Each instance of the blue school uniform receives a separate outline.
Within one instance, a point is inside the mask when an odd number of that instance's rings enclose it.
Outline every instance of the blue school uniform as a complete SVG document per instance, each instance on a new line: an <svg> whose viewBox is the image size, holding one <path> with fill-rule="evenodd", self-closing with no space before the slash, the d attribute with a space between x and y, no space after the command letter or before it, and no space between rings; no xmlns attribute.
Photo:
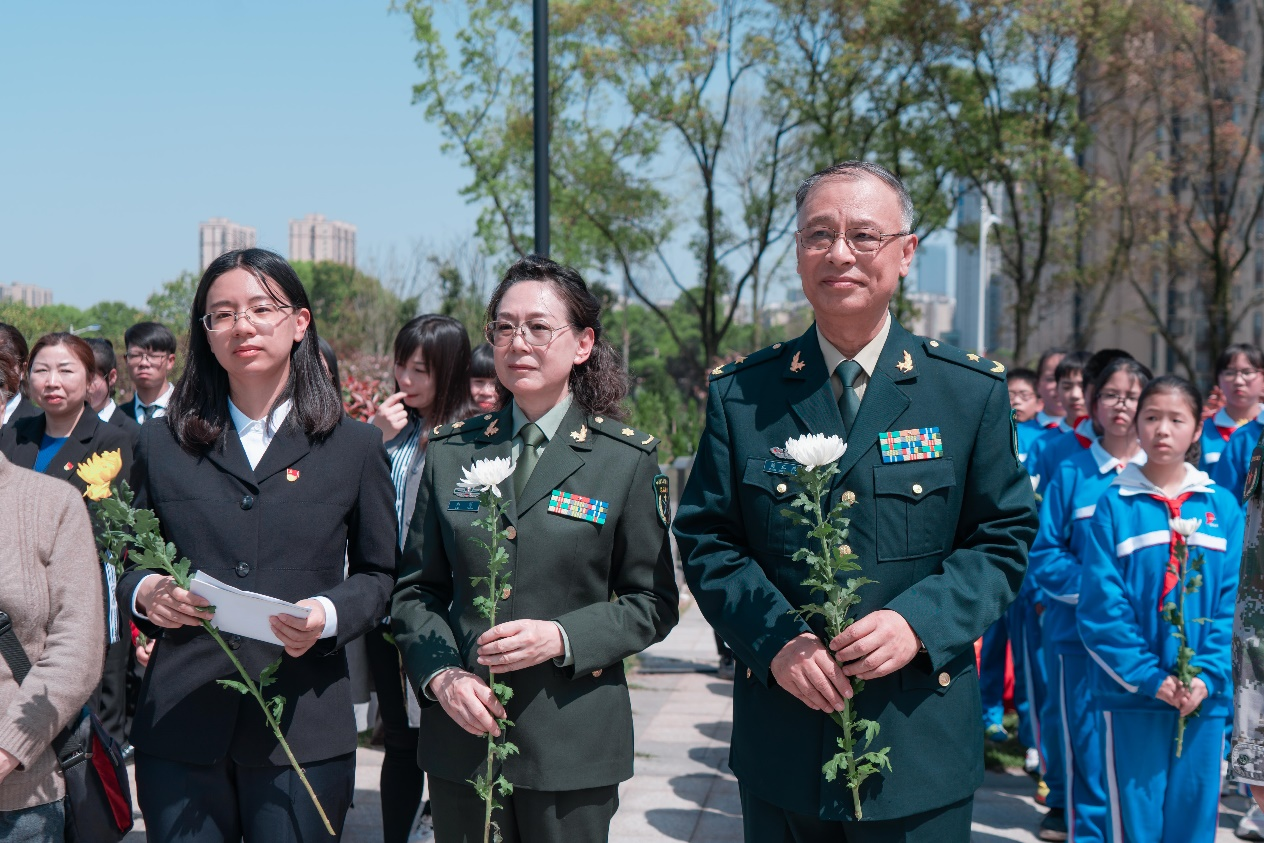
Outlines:
<svg viewBox="0 0 1264 843"><path fill-rule="evenodd" d="M1041 422L1038 416L1024 422L1020 422L1015 425L1018 441L1018 454L1020 463L1026 466L1028 456L1033 445L1039 440L1049 435L1058 428L1057 419L1050 425Z"/></svg>
<svg viewBox="0 0 1264 843"><path fill-rule="evenodd" d="M1230 651L1238 566L1242 547L1243 515L1236 498L1189 464L1176 503L1181 517L1203 522L1188 540L1191 555L1203 555L1202 585L1185 599L1185 617L1209 619L1203 624L1187 622L1187 634L1209 694L1198 715L1188 718L1182 756L1174 756L1179 711L1154 697L1163 681L1175 668L1178 645L1170 624L1161 616L1160 604L1177 598L1165 583L1171 555L1170 504L1134 465L1126 468L1097 503L1083 563L1076 624L1091 658L1092 703L1102 712L1103 761L1107 795L1107 840L1113 843L1180 843L1213 839L1216 833L1225 718L1231 709Z"/></svg>
<svg viewBox="0 0 1264 843"><path fill-rule="evenodd" d="M1067 823L1071 838L1079 843L1105 840L1105 787L1101 771L1100 715L1081 701L1089 697L1089 660L1076 626L1076 608L1081 588L1082 561L1088 542L1089 526L1098 501L1127 465L1107 452L1098 441L1071 456L1058 466L1046 488L1038 533L1029 556L1028 576L1047 598L1043 621L1043 644L1049 690L1043 714L1046 735L1061 742L1068 812ZM1140 450L1131 462L1138 465L1145 463L1145 454Z"/></svg>
<svg viewBox="0 0 1264 843"><path fill-rule="evenodd" d="M1219 460L1233 433L1242 426L1228 415L1222 407L1216 414L1204 420L1200 440L1201 455L1198 468L1209 474Z"/></svg>
<svg viewBox="0 0 1264 843"><path fill-rule="evenodd" d="M1264 426L1258 418L1240 426L1231 436L1210 472L1212 480L1219 486L1230 492L1241 502L1243 496L1244 486L1250 459Z"/></svg>

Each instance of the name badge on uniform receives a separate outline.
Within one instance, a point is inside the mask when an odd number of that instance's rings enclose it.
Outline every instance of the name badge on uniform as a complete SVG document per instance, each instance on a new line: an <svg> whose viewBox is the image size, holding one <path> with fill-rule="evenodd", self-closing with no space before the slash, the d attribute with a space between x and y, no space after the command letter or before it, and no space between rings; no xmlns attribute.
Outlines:
<svg viewBox="0 0 1264 843"><path fill-rule="evenodd" d="M479 509L479 501L476 499L459 499L449 500L448 511L458 511L477 512Z"/></svg>
<svg viewBox="0 0 1264 843"><path fill-rule="evenodd" d="M553 490L550 496L548 512L603 525L607 518L609 503L568 492Z"/></svg>
<svg viewBox="0 0 1264 843"><path fill-rule="evenodd" d="M944 455L940 429L935 427L883 432L878 436L883 463L893 463L940 458Z"/></svg>
<svg viewBox="0 0 1264 843"><path fill-rule="evenodd" d="M764 463L764 472L777 475L797 475L797 463L792 461L772 460L766 460Z"/></svg>

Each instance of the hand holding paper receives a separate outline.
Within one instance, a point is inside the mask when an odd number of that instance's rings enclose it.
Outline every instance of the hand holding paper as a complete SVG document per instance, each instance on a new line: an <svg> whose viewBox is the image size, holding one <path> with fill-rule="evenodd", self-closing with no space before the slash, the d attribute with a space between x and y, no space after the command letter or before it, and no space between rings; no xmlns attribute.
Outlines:
<svg viewBox="0 0 1264 843"><path fill-rule="evenodd" d="M221 582L201 570L192 576L190 592L207 600L216 610L210 621L214 627L222 631L289 648L291 645L276 634L271 619L273 615L283 615L302 620L304 627L312 612L311 601L301 601L304 605L291 603L258 593L241 590ZM316 628L317 637L323 625L324 611L320 609L320 624Z"/></svg>

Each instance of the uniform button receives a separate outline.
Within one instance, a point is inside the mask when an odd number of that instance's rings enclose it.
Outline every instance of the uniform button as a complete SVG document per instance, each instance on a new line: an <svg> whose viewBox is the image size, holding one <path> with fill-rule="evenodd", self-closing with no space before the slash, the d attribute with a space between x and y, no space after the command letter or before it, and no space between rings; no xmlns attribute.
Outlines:
<svg viewBox="0 0 1264 843"><path fill-rule="evenodd" d="M913 484L912 489L913 494L920 495L923 491L923 487L919 484Z"/></svg>
<svg viewBox="0 0 1264 843"><path fill-rule="evenodd" d="M244 510L249 510L253 507L254 501L254 497L248 494L241 499L241 508Z"/></svg>
<svg viewBox="0 0 1264 843"><path fill-rule="evenodd" d="M779 494L784 494L787 490L787 484L781 483L776 486L776 492Z"/></svg>
<svg viewBox="0 0 1264 843"><path fill-rule="evenodd" d="M242 644L240 636L233 635L229 637L227 642L231 650L238 650Z"/></svg>
<svg viewBox="0 0 1264 843"><path fill-rule="evenodd" d="M241 562L236 567L236 572L239 577L245 577L249 574L251 569L249 563Z"/></svg>
<svg viewBox="0 0 1264 843"><path fill-rule="evenodd" d="M600 678L603 672L603 669L598 669L592 672L593 678Z"/></svg>
<svg viewBox="0 0 1264 843"><path fill-rule="evenodd" d="M506 535L509 540L515 540L517 536L517 531L515 526L509 525L506 531Z"/></svg>
<svg viewBox="0 0 1264 843"><path fill-rule="evenodd" d="M746 672L746 676L747 680L752 678L752 670L751 668L747 668Z"/></svg>
<svg viewBox="0 0 1264 843"><path fill-rule="evenodd" d="M940 686L945 688L949 686L951 681L950 675L946 672L941 672L938 677L938 681Z"/></svg>

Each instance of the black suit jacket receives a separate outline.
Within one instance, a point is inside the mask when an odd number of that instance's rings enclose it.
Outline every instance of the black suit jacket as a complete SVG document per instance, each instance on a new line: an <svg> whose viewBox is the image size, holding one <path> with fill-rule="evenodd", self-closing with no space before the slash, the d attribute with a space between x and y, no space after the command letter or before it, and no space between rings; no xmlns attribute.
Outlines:
<svg viewBox="0 0 1264 843"><path fill-rule="evenodd" d="M115 410L106 424L123 430L130 438L134 449L139 439L141 425L130 415L123 405L116 405Z"/></svg>
<svg viewBox="0 0 1264 843"><path fill-rule="evenodd" d="M124 432L103 422L85 401L83 413L67 440L42 473L68 481L83 493L87 485L75 474L79 464L93 454L119 450L123 465L117 477L121 480L129 476L132 463L133 445L131 438ZM8 435L0 437L0 451L16 465L27 468L34 467L45 431L46 419L42 411L15 422Z"/></svg>
<svg viewBox="0 0 1264 843"><path fill-rule="evenodd" d="M337 613L337 637L321 640L299 659L286 656L268 692L286 697L281 726L297 759L304 764L355 751L357 738L344 645L375 626L386 614L398 553L394 493L380 431L345 417L325 440L311 443L291 417L284 422L256 468L252 471L235 429L229 426L220 446L195 456L180 448L165 418L143 425L132 479L138 505L154 509L164 534L197 569L234 586L292 602L320 595L332 601ZM142 630L161 634L142 686L130 740L140 750L166 759L191 763L212 763L229 753L239 763L252 766L289 764L254 700L218 685L216 679L238 677L228 657L199 626L163 631L137 618ZM284 653L280 646L225 635L252 677ZM145 571L129 569L119 581L119 602L128 604Z"/></svg>
<svg viewBox="0 0 1264 843"><path fill-rule="evenodd" d="M26 418L43 415L43 411L33 402L27 397L23 396L8 422L4 424L4 428L8 429L14 427L18 421Z"/></svg>

